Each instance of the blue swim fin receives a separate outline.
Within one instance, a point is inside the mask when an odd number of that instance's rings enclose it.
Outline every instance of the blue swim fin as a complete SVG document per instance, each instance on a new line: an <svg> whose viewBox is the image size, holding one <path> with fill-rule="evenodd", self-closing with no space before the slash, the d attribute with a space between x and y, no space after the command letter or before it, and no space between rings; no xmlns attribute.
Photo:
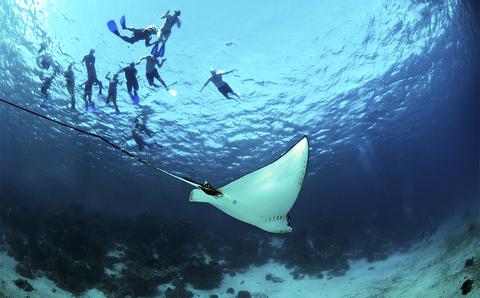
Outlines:
<svg viewBox="0 0 480 298"><path fill-rule="evenodd" d="M155 57L156 57L158 49L158 43L155 43L155 44L152 49L151 51L151 55Z"/></svg>
<svg viewBox="0 0 480 298"><path fill-rule="evenodd" d="M107 26L109 30L113 33L117 35L119 35L119 32L115 21L113 20L111 20L107 22Z"/></svg>
<svg viewBox="0 0 480 298"><path fill-rule="evenodd" d="M153 48L152 47L151 55L155 57L155 58L162 57L164 56L165 52L165 43L162 43L162 44L159 50L158 48L158 44L157 42Z"/></svg>
<svg viewBox="0 0 480 298"><path fill-rule="evenodd" d="M162 45L158 51L157 53L157 57L163 57L165 53L165 43L162 43Z"/></svg>
<svg viewBox="0 0 480 298"><path fill-rule="evenodd" d="M137 95L139 94L135 94L132 98L132 101L134 105L138 105L140 100L139 96Z"/></svg>
<svg viewBox="0 0 480 298"><path fill-rule="evenodd" d="M126 27L126 19L125 15L123 15L120 20L120 24L123 30L124 29L125 31Z"/></svg>

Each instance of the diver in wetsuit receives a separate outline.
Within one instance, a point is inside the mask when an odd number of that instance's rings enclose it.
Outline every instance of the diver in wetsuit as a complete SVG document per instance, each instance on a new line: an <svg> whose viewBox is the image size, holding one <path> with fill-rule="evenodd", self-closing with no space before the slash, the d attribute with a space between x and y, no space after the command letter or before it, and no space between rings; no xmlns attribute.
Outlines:
<svg viewBox="0 0 480 298"><path fill-rule="evenodd" d="M212 69L211 71L210 69L211 75L209 79L208 79L201 89L200 91L201 93L206 86L207 86L209 82L211 82L216 86L220 93L226 97L227 99L242 100L242 99L238 94L234 92L230 86L224 81L223 80L222 76L237 71L236 69L227 72L219 71ZM234 95L236 97L234 97L230 95Z"/></svg>
<svg viewBox="0 0 480 298"><path fill-rule="evenodd" d="M73 63L71 63L68 67L67 71L64 72L64 77L66 81L66 85L68 93L70 94L71 108L73 110L75 110L75 75L73 71Z"/></svg>
<svg viewBox="0 0 480 298"><path fill-rule="evenodd" d="M154 25L150 25L143 29L130 28L125 26L124 29L132 32L132 36L128 37L129 36L122 36L118 31L114 32L117 36L118 36L123 40L131 44L133 44L139 41L143 40L145 41L145 45L148 47L154 44L155 43L151 43L152 36L156 34L157 34L158 30L157 29Z"/></svg>
<svg viewBox="0 0 480 298"><path fill-rule="evenodd" d="M94 108L94 104L92 100L92 91L94 82L89 80L87 80L78 87L86 86L84 87L84 91L83 98L85 103L85 107L88 111L89 106L90 107Z"/></svg>
<svg viewBox="0 0 480 298"><path fill-rule="evenodd" d="M108 95L106 99L106 104L107 106L111 100L114 105L116 113L120 113L117 103L117 86L122 84L119 80L119 74L115 73L111 79L108 72L105 78L110 81L109 82Z"/></svg>
<svg viewBox="0 0 480 298"><path fill-rule="evenodd" d="M140 61L146 60L146 77L148 82L150 86L159 87L158 85L154 83L154 79L157 79L167 91L169 90L166 84L160 76L156 67L161 68L166 60L165 58L160 62L159 63L158 58L152 55L148 55L140 59L137 63L137 65L142 62Z"/></svg>
<svg viewBox="0 0 480 298"><path fill-rule="evenodd" d="M145 123L141 118L137 116L137 117L134 118L133 123L132 130L131 128L132 137L136 143L140 151L141 150L146 146L150 146L157 143L150 144L146 142L142 136L142 133L144 133L148 136L151 137L153 136L153 132L149 129L147 127Z"/></svg>
<svg viewBox="0 0 480 298"><path fill-rule="evenodd" d="M55 73L49 76L41 77L42 83L40 89L42 96L43 99L42 106L47 104L47 101L49 98L50 97L49 90L53 81L55 77Z"/></svg>
<svg viewBox="0 0 480 298"><path fill-rule="evenodd" d="M139 83L138 85L137 74L138 72L134 65L136 65L133 61L129 66L124 68L119 71L119 73L124 72L125 74L126 83L127 87L127 90L129 94L132 99L138 97ZM134 92L132 95L132 88Z"/></svg>
<svg viewBox="0 0 480 298"><path fill-rule="evenodd" d="M87 81L91 82L92 84L94 83L99 86L99 94L102 94L103 86L102 81L98 80L96 72L95 63L96 59L94 53L95 55L95 49L91 48L89 54L83 57L82 61L85 65L87 70Z"/></svg>

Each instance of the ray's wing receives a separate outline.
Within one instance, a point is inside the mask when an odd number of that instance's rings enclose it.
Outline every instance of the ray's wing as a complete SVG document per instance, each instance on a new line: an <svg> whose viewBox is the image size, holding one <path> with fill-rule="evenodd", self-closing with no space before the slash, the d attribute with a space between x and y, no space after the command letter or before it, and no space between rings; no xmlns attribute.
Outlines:
<svg viewBox="0 0 480 298"><path fill-rule="evenodd" d="M226 185L218 189L223 195L219 196L210 196L197 189L192 190L190 194L190 201L197 202L208 202L224 212L237 219L256 226L269 232L280 233L288 232L292 230L288 223L287 215L298 197L306 172L308 161L308 140L305 136L277 160Z"/></svg>

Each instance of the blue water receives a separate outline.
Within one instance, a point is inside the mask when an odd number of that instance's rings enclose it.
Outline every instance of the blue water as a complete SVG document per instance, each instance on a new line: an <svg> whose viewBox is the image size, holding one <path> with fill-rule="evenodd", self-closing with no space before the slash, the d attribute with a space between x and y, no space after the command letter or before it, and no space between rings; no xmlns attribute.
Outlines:
<svg viewBox="0 0 480 298"><path fill-rule="evenodd" d="M188 1L40 0L23 1L3 0L0 6L0 96L61 121L99 134L161 167L198 181L207 180L219 187L274 160L305 134L310 139L310 160L303 188L291 214L298 231L328 223L346 228L358 218L367 219L389 231L403 229L405 223L418 227L451 214L460 206L479 203L479 94L480 90L479 9L475 1L273 1ZM0 188L2 196L38 201L74 202L101 210L130 214L146 211L171 215L210 226L212 232L228 227L255 231L207 206L188 204L188 186L157 173L95 140L0 104L1 120ZM166 48L166 62L159 74L179 94L171 97L163 88L149 88L144 75L144 64L138 66L140 105L133 105L124 85L119 87L118 102L120 115L93 92L98 112L84 112L81 88L77 90L78 113L69 111L69 98L62 75L53 82L51 109L41 109L39 69L35 62L41 42L50 44L46 51L63 70L73 61L77 85L86 80L86 70L80 59L95 47L97 76L108 86L103 77L148 54L150 50L141 41L131 46L107 30L106 22L126 14L128 25L139 27L151 24L162 25L159 18L166 9L181 9L182 28L174 28ZM212 67L224 70L239 69L224 79L244 98L239 102L224 99L212 84L199 92ZM155 134L147 141L159 144L139 151L129 130L134 117L141 117Z"/></svg>

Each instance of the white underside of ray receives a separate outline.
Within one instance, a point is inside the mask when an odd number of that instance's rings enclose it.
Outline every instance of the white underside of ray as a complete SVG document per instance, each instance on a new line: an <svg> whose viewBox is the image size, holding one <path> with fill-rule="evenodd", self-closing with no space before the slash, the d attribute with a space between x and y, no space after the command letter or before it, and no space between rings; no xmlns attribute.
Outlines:
<svg viewBox="0 0 480 298"><path fill-rule="evenodd" d="M190 202L204 202L209 203L238 220L251 224L269 232L278 233L284 233L293 231L287 221L287 215L297 198L305 176L308 160L308 140L306 136L277 160L222 187L218 189L223 195L219 196L211 196L198 189L190 191Z"/></svg>

